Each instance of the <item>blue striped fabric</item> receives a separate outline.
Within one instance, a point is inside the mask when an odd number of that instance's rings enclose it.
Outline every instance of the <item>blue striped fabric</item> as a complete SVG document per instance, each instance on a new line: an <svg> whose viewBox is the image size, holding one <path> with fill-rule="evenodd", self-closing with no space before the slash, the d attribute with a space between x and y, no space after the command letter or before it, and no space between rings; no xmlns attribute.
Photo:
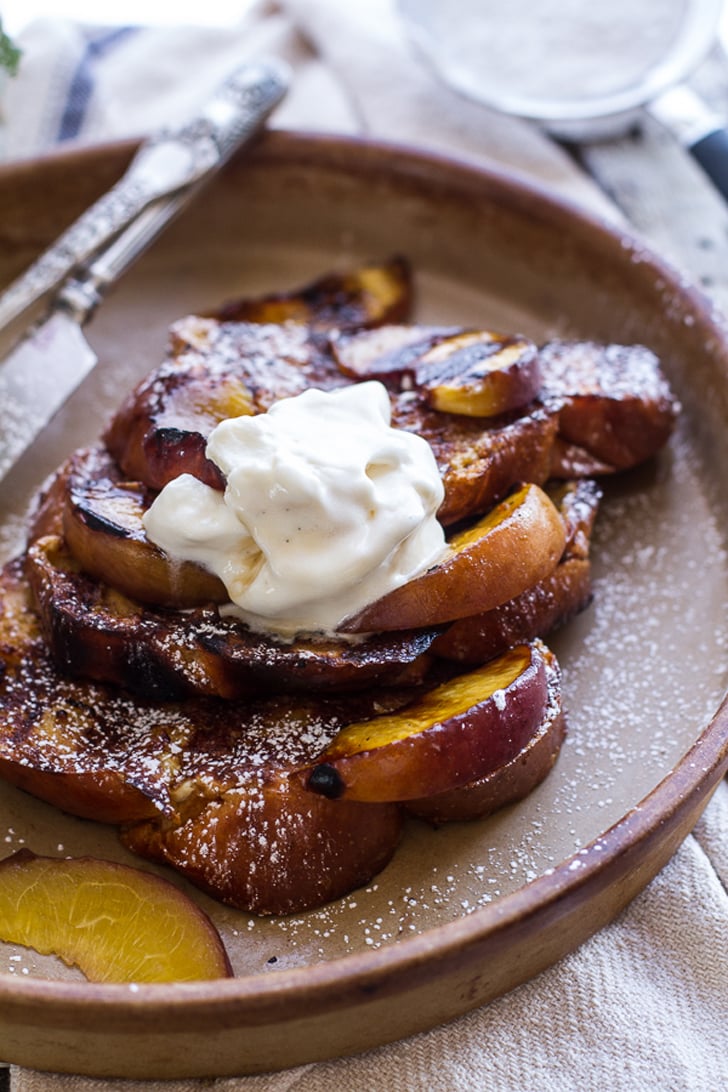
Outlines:
<svg viewBox="0 0 728 1092"><path fill-rule="evenodd" d="M133 26L126 26L92 32L70 83L66 103L61 116L56 139L60 142L78 137L81 132L86 114L93 94L95 82L95 68L98 60L114 49L140 28Z"/></svg>

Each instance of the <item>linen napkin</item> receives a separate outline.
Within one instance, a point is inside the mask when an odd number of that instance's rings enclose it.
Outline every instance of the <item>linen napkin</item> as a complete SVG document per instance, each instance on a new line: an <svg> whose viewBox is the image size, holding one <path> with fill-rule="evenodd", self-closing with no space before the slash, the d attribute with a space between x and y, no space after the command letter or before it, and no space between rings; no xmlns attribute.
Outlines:
<svg viewBox="0 0 728 1092"><path fill-rule="evenodd" d="M589 1090L701 1092L728 1087L728 1059L724 1041L728 1020L728 786L722 782L699 824L665 869L612 925L533 981L446 1026L357 1056L264 1076L160 1083L169 1092L320 1092L377 1088L411 1092L458 1092L485 1088L497 1092L584 1092ZM392 0L370 0L365 4L344 4L337 0L290 0L254 4L233 28L176 27L172 29L80 26L58 19L37 21L20 37L25 56L19 77L8 88L0 134L1 153L10 158L33 155L62 141L87 142L136 135L186 112L235 62L264 53L280 55L293 66L295 78L291 94L272 120L275 126L365 134L461 155L524 174L605 217L619 218L617 210L563 149L527 123L505 118L463 100L439 86L412 53L398 23ZM153 1083L97 1080L11 1069L11 1092L106 1092L156 1087Z"/></svg>

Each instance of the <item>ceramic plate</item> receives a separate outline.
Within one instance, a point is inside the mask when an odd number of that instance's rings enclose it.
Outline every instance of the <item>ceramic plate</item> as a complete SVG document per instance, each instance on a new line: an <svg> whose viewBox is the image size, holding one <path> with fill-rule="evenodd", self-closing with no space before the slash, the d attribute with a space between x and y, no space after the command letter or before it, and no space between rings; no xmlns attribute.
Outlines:
<svg viewBox="0 0 728 1092"><path fill-rule="evenodd" d="M506 176L388 146L276 133L231 166L122 282L88 329L102 363L2 486L2 551L8 555L20 541L22 514L31 491L70 449L92 439L131 383L161 359L170 321L238 294L293 287L321 272L397 252L409 256L416 274L418 318L436 322L464 321L544 338L555 334L647 343L659 353L685 408L675 439L654 463L609 483L594 538L595 598L593 605L551 641L562 663L570 733L553 773L528 799L484 821L435 830L413 821L392 864L370 885L321 910L272 922L234 911L194 894L219 925L234 965L235 979L207 984L139 987L91 985L53 961L21 949L0 948L0 1057L37 1068L122 1077L207 1076L259 1072L357 1051L428 1028L498 996L541 971L612 919L669 858L690 829L728 764L728 709L721 704L726 684L728 565L720 529L728 526L727 496L728 343L705 301L635 242ZM0 174L0 280L6 282L121 173L132 147L117 145L6 167ZM9 787L0 787L0 836L8 853L26 844L38 852L97 855L131 861L110 829L69 818Z"/></svg>

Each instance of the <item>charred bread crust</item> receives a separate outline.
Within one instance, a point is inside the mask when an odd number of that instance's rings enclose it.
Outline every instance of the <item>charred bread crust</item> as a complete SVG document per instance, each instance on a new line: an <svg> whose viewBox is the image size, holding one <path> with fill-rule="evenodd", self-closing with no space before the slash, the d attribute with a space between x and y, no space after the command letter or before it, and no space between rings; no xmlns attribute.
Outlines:
<svg viewBox="0 0 728 1092"><path fill-rule="evenodd" d="M396 805L338 805L304 792L292 774L326 745L350 716L366 715L388 699L372 693L344 699L283 697L253 704L200 699L180 703L143 701L116 687L70 679L58 670L49 655L32 608L21 565L15 561L2 571L0 637L4 660L0 691L0 770L5 779L69 813L122 826L124 843L142 855L166 860L218 898L260 913L289 913L334 898L371 878L390 858L400 840L401 812ZM409 690L389 696L393 706L409 699Z"/></svg>
<svg viewBox="0 0 728 1092"><path fill-rule="evenodd" d="M26 569L45 640L58 669L75 677L110 682L144 698L174 701L191 694L238 701L273 693L332 693L359 690L373 686L402 686L421 681L429 665L428 650L440 630L434 628L375 636L353 641L308 637L285 642L251 631L233 617L221 617L213 606L187 611L157 609L135 602L107 585L86 576L58 537L40 538L28 551Z"/></svg>

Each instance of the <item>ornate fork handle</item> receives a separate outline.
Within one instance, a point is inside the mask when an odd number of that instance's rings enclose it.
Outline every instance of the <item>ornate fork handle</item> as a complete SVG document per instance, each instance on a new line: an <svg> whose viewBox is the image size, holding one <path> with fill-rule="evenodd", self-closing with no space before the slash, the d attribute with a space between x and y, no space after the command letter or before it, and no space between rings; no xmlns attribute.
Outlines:
<svg viewBox="0 0 728 1092"><path fill-rule="evenodd" d="M178 128L165 129L143 143L124 175L113 187L75 221L43 255L0 295L0 330L16 320L36 302L57 286L71 273L105 247L150 205L160 199L189 189L191 195L202 180L220 167L244 141L253 136L285 93L288 83L287 69L278 62L261 61L244 65L227 78L197 116Z"/></svg>

